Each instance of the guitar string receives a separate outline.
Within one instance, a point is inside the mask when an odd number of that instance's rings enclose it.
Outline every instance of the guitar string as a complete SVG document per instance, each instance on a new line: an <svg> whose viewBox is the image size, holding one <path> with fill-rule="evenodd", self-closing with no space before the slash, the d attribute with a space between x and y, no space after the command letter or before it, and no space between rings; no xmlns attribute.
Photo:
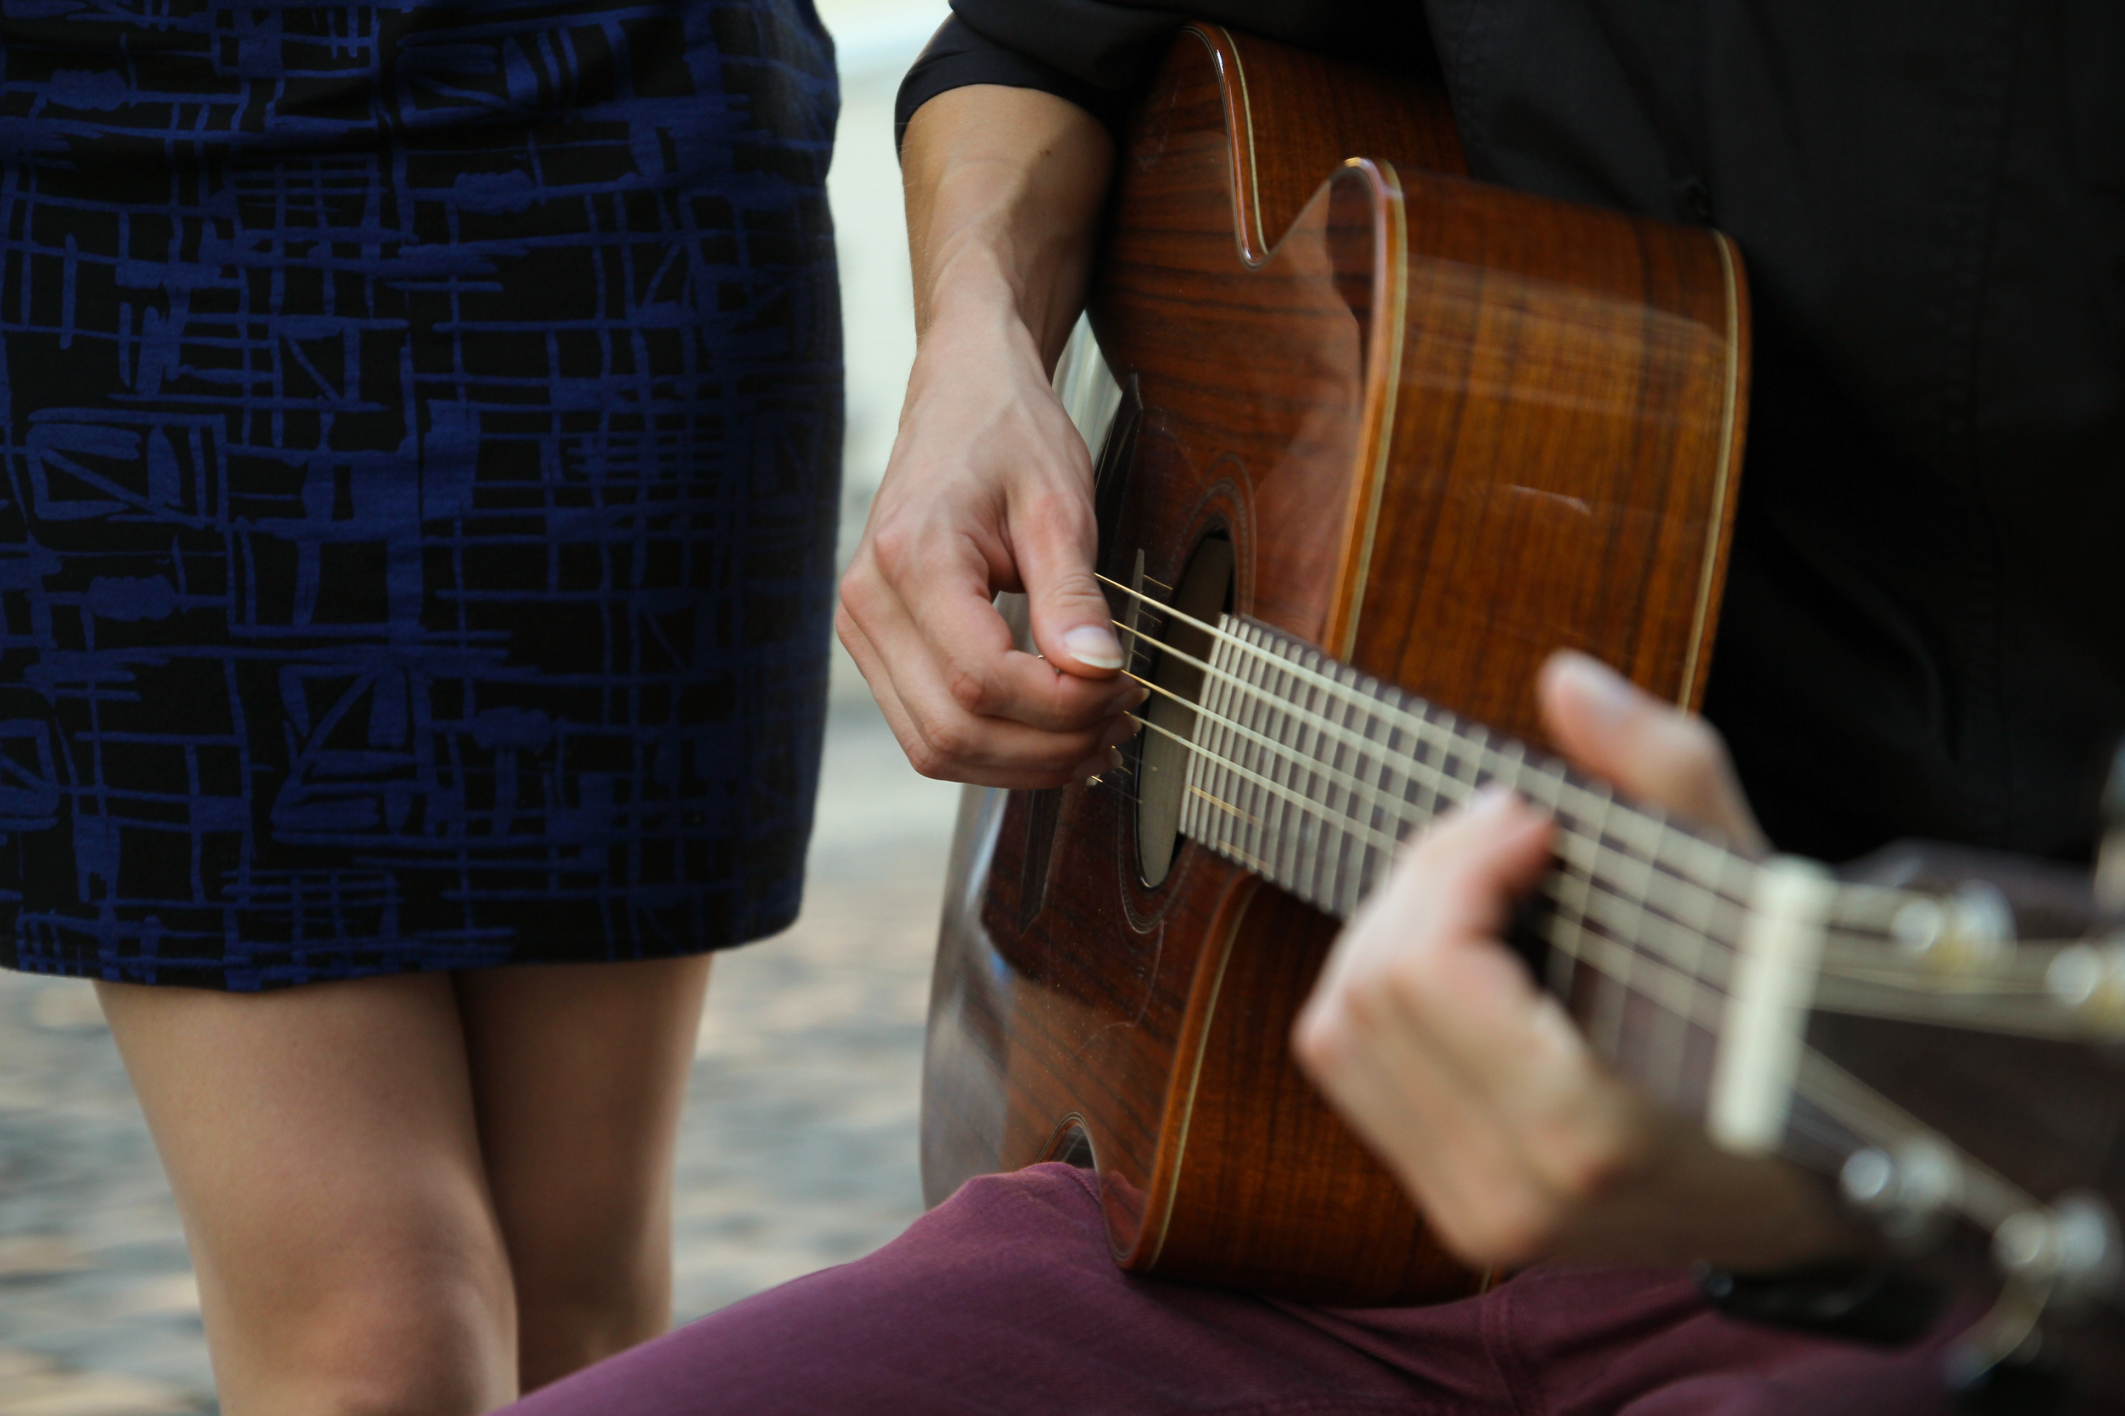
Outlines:
<svg viewBox="0 0 2125 1416"><path fill-rule="evenodd" d="M1567 809L1562 793L1568 791L1604 809L1621 805L1627 824L1653 835L1653 848L1628 842L1640 856L1672 876L1679 873L1663 864L1664 846L1681 844L1701 856L1709 854L1720 867L1751 866L1747 858L1675 826L1662 813L1618 803L1605 787L1575 784L1561 767L1553 771L1536 765L1513 743L1511 753L1489 746L1489 732L1477 724L1474 735L1457 734L1452 726L1408 713L1389 700L1355 696L1352 687L1217 625L1207 623L1102 574L1096 578L1143 603L1157 614L1186 623L1217 642L1227 643L1291 677L1309 680L1345 706L1355 707L1377 720L1398 719L1404 731L1442 748L1442 762L1460 752L1474 759L1479 776L1491 761L1507 763L1516 775L1523 766L1534 768L1539 782L1558 785L1558 801L1541 803L1559 812ZM1832 919L1862 911L1889 915L1916 896L1879 887L1846 887L1833 900ZM1153 653L1172 653L1252 694L1260 687L1148 636L1140 627L1112 621L1135 639L1153 644ZM1323 715L1291 705L1286 709L1341 741L1377 755L1382 741L1352 734ZM1881 925L1842 929L1838 933L1878 943L1893 938L1886 917ZM1726 893L1700 875L1691 883L1722 895ZM1450 710L1439 709L1450 719L1459 720Z"/></svg>
<svg viewBox="0 0 2125 1416"><path fill-rule="evenodd" d="M1824 1143L1842 1159L1851 1150L1846 1137L1889 1149L1922 1135L1954 1155L1963 1175L1956 1207L1989 1231L2014 1212L2038 1207L2033 1198L1813 1048L1805 1046L1790 1088L1792 1096L1814 1103L1833 1124L1828 1128L1802 1110L1789 1111L1787 1126L1798 1136ZM1717 1039L1724 1021L1725 994L1701 982L1694 983L1678 970L1669 990L1681 994L1670 1002L1651 1000ZM1576 960L1607 973L1621 947L1596 935L1603 958L1569 938L1551 940ZM1666 1099L1677 1100L1680 1095L1679 1077L1666 1088ZM1606 1053L1611 1064L1621 1062L1620 1048ZM1658 1078L1640 1078L1660 1094Z"/></svg>
<svg viewBox="0 0 2125 1416"><path fill-rule="evenodd" d="M2013 1210L2034 1204L2025 1197L2021 1205L2003 1206L1996 1197L2013 1190L2012 1186L1875 1091L1804 1045L1801 1064L1792 1081L1791 1094L1816 1104L1832 1124L1827 1126L1801 1108L1789 1111L1787 1125L1795 1136L1822 1143L1842 1160L1851 1150L1850 1136L1869 1144L1891 1146L1922 1133L1950 1150L1975 1184L1966 1187L1973 1199L1982 1195L1994 1202L1967 1207L1972 1218L1991 1227ZM1697 1027L1717 1042L1725 1022L1726 993L1680 968L1670 968L1659 986L1664 998L1634 989L1688 1027ZM1625 969L1635 975L1643 961L1613 939L1587 934L1581 927L1558 920L1549 940L1575 961L1593 968L1597 975L1616 977ZM1589 1035L1589 1040L1609 1063L1671 1102L1683 1099L1681 1072L1672 1070L1669 1081L1631 1071L1618 1044L1603 1047Z"/></svg>
<svg viewBox="0 0 2125 1416"><path fill-rule="evenodd" d="M1888 1148L1920 1132L1945 1145L1939 1137L1865 1085L1836 1068L1811 1049L1804 1049L1802 1067L1791 1086L1794 1097L1812 1102L1824 1114L1822 1119L1796 1107L1787 1124L1794 1137L1818 1143L1840 1159L1853 1150L1852 1139ZM1665 1015L1685 1029L1695 1028L1715 1038L1724 1019L1724 996L1709 978L1690 979L1685 969L1670 968L1661 984L1669 999L1651 999ZM1560 919L1550 921L1544 935L1568 960L1591 967L1599 978L1614 978L1613 966L1605 961L1623 952L1624 946ZM1588 1041L1610 1063L1670 1101L1683 1101L1684 1057L1663 1070L1668 1079L1631 1071L1623 1062L1620 1046L1603 1047L1588 1033ZM1986 1182L1992 1196L2014 1188L1958 1149L1949 1147L1969 1172ZM2034 1205L2033 1199L2019 1206L2002 1207L1997 1201L1982 1207L1962 1206L1978 1222ZM1226 809L1236 809L1191 785L1190 789ZM1235 851L1260 874L1265 863ZM1825 1070L1841 1080L1841 1087L1825 1087Z"/></svg>
<svg viewBox="0 0 2125 1416"><path fill-rule="evenodd" d="M1710 854L1718 868L1710 881L1700 877L1692 883L1722 893L1716 876L1735 866L1752 866L1746 857L1677 827L1655 810L1618 803L1605 786L1575 783L1562 763L1550 765L1531 760L1516 742L1507 751L1491 746L1489 731L1476 724L1473 733L1457 732L1453 725L1410 713L1390 700L1352 692L1356 688L1217 625L1213 625L1102 575L1100 580L1138 599L1160 616L1177 620L1262 662L1265 667L1312 684L1343 706L1356 709L1384 727L1398 726L1412 737L1441 749L1442 763L1458 756L1469 758L1478 774L1506 775L1493 764L1505 763L1516 777L1527 768L1556 796L1541 803L1557 811L1583 811L1589 801L1600 811L1619 806L1625 814L1622 824L1653 836L1650 849L1642 841L1625 843L1659 866L1666 846L1683 846L1701 855ZM1282 699L1285 709L1329 736L1377 757L1387 744L1352 732L1326 716ZM1260 693L1261 687L1161 641L1152 640L1156 653L1171 653L1249 693ZM1110 622L1139 640L1150 639L1141 628L1115 618ZM1439 707L1446 717L1458 723L1458 715Z"/></svg>
<svg viewBox="0 0 2125 1416"><path fill-rule="evenodd" d="M1224 761L1225 767L1248 777L1305 812L1322 818L1331 828L1350 834L1364 833L1392 849L1396 841L1367 827L1343 825L1312 801L1237 764ZM1638 952L1631 946L1552 916L1554 923L1576 931L1571 939L1550 939L1585 962L1585 957L1574 945L1579 937L1597 939L1604 950L1626 958ZM1661 976L1668 973L1681 975L1702 986L1720 988L1726 980L1714 977L1701 966L1684 969L1669 958L1646 960ZM1255 873L1274 876L1274 872L1254 854L1236 846L1233 851ZM1204 752L1193 743L1159 724L1144 722L1146 727L1180 744L1186 751ZM1237 807L1192 783L1190 788L1220 808L1239 814ZM1599 966L1598 971L1629 987L1627 970ZM1616 896L1617 902L1629 907L1634 903ZM1212 844L1211 849L1221 849L1220 845Z"/></svg>
<svg viewBox="0 0 2125 1416"><path fill-rule="evenodd" d="M1545 932L1551 942L1575 962L1593 966L1597 977L1612 978L1629 992L1640 995L1683 1024L1706 1027L1717 1037L1718 1021L1708 1022L1701 1014L1707 1004L1723 1019L1724 994L1702 969L1679 967L1667 960L1655 960L1611 938L1589 932L1584 924L1553 915ZM1876 1093L1809 1049L1804 1049L1803 1067L1790 1088L1795 1096L1814 1102L1843 1131L1877 1144L1892 1144L1916 1131L1933 1134ZM1415 803L1391 800L1365 782L1260 734L1236 719L1187 702L1175 693L1132 672L1131 678L1257 743L1309 773L1343 778L1346 787L1392 819L1415 825L1399 807ZM1330 829L1350 837L1356 823L1338 823L1315 803L1161 726L1147 722L1143 723L1177 742L1187 753L1208 757L1229 769L1236 770L1303 811L1320 817ZM1344 686L1305 672L1306 668L1258 647L1240 637L1202 624L1176 610L1172 615L1187 620L1216 639L1231 643L1293 677L1312 677L1347 705L1370 711L1372 705L1355 701ZM1391 744L1350 734L1338 724L1287 701L1280 705L1286 713L1312 718L1317 732L1324 727L1337 739L1355 747L1361 762L1368 753L1380 754L1389 749ZM1847 1149L1845 1135L1825 1128L1804 1113L1791 1115L1788 1123L1795 1132L1826 1143L1834 1153ZM1222 678L1243 695L1266 700L1272 697L1260 687L1162 644L1155 652L1171 652ZM2000 1197L2014 1188L1957 1149L1965 1172L1988 1183L1970 1188ZM1522 757L1507 758L1480 741L1471 744L1480 770L1485 757L1507 761L1516 786L1522 770L1534 766ZM1455 743L1452 729L1419 718L1415 737L1446 740L1442 761L1450 760ZM1419 760L1411 764L1425 772L1435 799L1447 796L1441 784L1459 786L1460 780ZM1977 1206L1964 1205L1981 1224L1990 1219L1994 1225L2008 1211L1996 1199L1985 1216L1975 1213ZM1246 813L1192 783L1188 789L1219 806L1245 817ZM1607 845L1605 832L1589 839L1598 857L1603 851L1629 857ZM1671 1091L1679 1092L1681 1057L1672 1071ZM1629 906L1628 896L1602 890L1611 902ZM1632 979L1650 962L1657 971L1650 979ZM1638 857L1641 864L1660 869L1656 848L1653 858ZM1542 780L1562 786L1572 785L1551 774L1543 774ZM1139 640L1146 639L1140 627L1121 626ZM1265 862L1250 859L1258 873L1271 874ZM1136 592L1159 613L1167 613L1167 608ZM1620 1041L1607 1050L1612 1058L1620 1058ZM1840 1080L1837 1087L1824 1086L1827 1074ZM1878 891L1896 901L1902 892ZM2014 1209L2033 1204L2025 1195ZM1410 720L1406 714L1394 713L1408 728ZM1668 824L1650 819L1647 824L1657 829ZM1395 764L1383 760L1382 764L1391 776ZM1379 834L1359 825L1356 829L1378 838ZM1243 858L1252 855L1227 842ZM1598 883L1589 877L1582 885L1593 888ZM1589 940L1600 947L1598 951L1587 946Z"/></svg>
<svg viewBox="0 0 2125 1416"><path fill-rule="evenodd" d="M1839 1164L1860 1143L1891 1147L1920 1133L1945 1146L1945 1141L1878 1093L1807 1047L1790 1090L1796 1099L1812 1103L1813 1110L1795 1106L1786 1120L1791 1136L1821 1145ZM1724 995L1708 977L1693 977L1686 968L1667 968L1657 982L1664 997L1647 998L1685 1031L1694 1027L1716 1039L1724 1020ZM1948 1147L1971 1180L1960 1208L1989 1229L2008 1213L2035 1205L2012 1186L1958 1148ZM1560 917L1552 917L1543 933L1565 958L1592 968L1598 978L1614 978L1628 950L1617 942ZM1638 1075L1640 1081L1671 1100L1682 1100L1686 1057L1676 1056L1671 1066L1654 1069L1667 1077ZM1590 1033L1587 1040L1614 1066L1624 1064L1620 1044L1604 1048ZM1188 789L1222 809L1246 816L1246 812L1191 783ZM1262 874L1267 865L1235 847L1234 852Z"/></svg>
<svg viewBox="0 0 2125 1416"><path fill-rule="evenodd" d="M1353 781L1372 809L1404 826L1422 826L1429 818L1421 814L1412 816L1401 808L1411 806L1422 812L1422 806L1383 794L1320 761L1273 740L1213 708L1190 705L1171 690L1131 673L1132 678L1235 732L1245 734L1278 755L1299 765L1299 772L1332 774ZM1716 930L1712 917L1722 907L1738 913L1747 908L1730 896L1705 891L1694 883L1663 872L1648 879L1644 902L1680 922L1693 904L1705 919L1696 929L1718 947L1730 951L1733 944ZM1588 886L1599 884L1604 854L1630 862L1630 853L1617 847L1606 831L1588 832L1574 828L1569 821L1559 821L1560 834L1567 848L1558 852L1568 866L1586 873ZM1435 800L1453 801L1461 788L1475 785L1418 759L1403 764L1402 775L1414 782L1421 776ZM1258 701L1280 706L1285 702L1258 692L1257 687L1184 651L1168 647L1167 651L1238 688ZM1331 829L1347 837L1354 836L1350 814L1330 808L1306 807L1307 813L1323 818ZM1160 727L1186 750L1225 766L1245 770L1238 762ZM1556 775L1522 758L1513 760L1536 773L1545 784L1558 781ZM1290 792L1249 772L1287 801L1298 800ZM1356 740L1374 751L1392 746L1374 739ZM1515 771L1509 779L1524 787L1525 771ZM1576 843L1587 848L1577 859L1568 847ZM1376 836L1369 848L1377 849L1380 837L1363 826L1357 829ZM1658 861L1639 861L1654 871L1659 871ZM1697 892L1702 898L1688 899L1684 891ZM1295 713L1306 716L1307 710L1300 708ZM1338 735L1350 741L1348 733Z"/></svg>
<svg viewBox="0 0 2125 1416"><path fill-rule="evenodd" d="M1616 853L1600 837L1579 833L1576 843L1591 853L1564 857L1561 882L1583 895L1581 902L1560 898L1557 902L1652 950L1669 964L1688 955L1692 971L1709 981L1724 984L1731 974L1733 946L1706 921L1693 925L1642 889L1634 893L1606 884L1602 877L1600 855ZM1958 1022L1988 1030L2054 1037L2084 1036L2085 1026L2057 1011L2038 1009L2033 1016L2002 1017L1995 1002L1988 1016L1974 1017L1940 994L1941 982L1913 969L1900 974L1883 969L1877 957L1857 965L1826 954L1819 974L1843 986L1822 994L1827 1010L1932 1022ZM1138 719L1146 728L1177 743L1183 751L1234 772L1323 823L1329 831L1352 840L1369 837L1364 846L1389 853L1398 842L1338 810L1157 723ZM1237 842L1222 838L1205 843L1241 858L1255 872L1274 878L1285 874ZM1228 716L1198 707L1199 713L1290 757L1288 748ZM1195 782L1186 790L1229 814L1259 826L1260 819ZM1177 702L1187 702L1162 685L1146 684ZM1966 980L1963 990L1971 1002L1990 1002L1970 989ZM1420 824L1385 807L1381 810L1406 824ZM1706 942L1727 950L1705 954Z"/></svg>
<svg viewBox="0 0 2125 1416"><path fill-rule="evenodd" d="M1605 886L1596 878L1582 877L1572 882L1586 896L1582 903L1563 902L1589 922L1613 933L1593 936L1587 925L1553 916L1552 929L1559 924L1590 934L1622 960L1637 959L1642 968L1651 970L1657 987L1672 986L1666 975L1680 975L1723 991L1732 977L1731 957L1706 953L1694 946L1713 936L1672 920L1648 919L1642 900ZM1926 994L1913 998L1893 991L1882 997L1854 996L1850 990L1817 994L1823 1011L1850 1012L1915 1021L1944 1021L1943 1013ZM1367 827L1348 827L1317 804L1240 765L1220 759L1220 764L1250 779L1305 813L1321 818L1333 831L1374 836L1376 843L1390 843L1392 839ZM1275 879L1278 873L1270 863L1235 841L1207 841L1208 849L1232 856L1254 873ZM1242 818L1249 814L1230 801L1191 782L1188 790L1217 808ZM1600 970L1629 993L1651 996L1633 983L1628 965ZM2030 1027L2019 1019L2012 1029L1993 1026L1985 1019L1956 1015L1954 1020L1976 1030L2028 1032ZM1159 724L1146 722L1143 726L1202 756L1210 754ZM2069 1024L2046 1030L2045 1036L2079 1036Z"/></svg>
<svg viewBox="0 0 2125 1416"><path fill-rule="evenodd" d="M2084 1022L2042 1006L2012 1020L2001 1013L1995 995L2015 991L2012 979L1979 981L1919 971L1883 972L1878 947L1887 937L1887 929L1832 929L1823 972L1862 985L1861 989L1841 988L1824 1000L1836 1010L1980 1027L2046 1037L2080 1037L2090 1032ZM1574 884L1588 896L1588 905L1614 929L1618 909L1638 912L1635 927L1621 927L1629 937L1643 937L1648 927L1682 937L1694 957L1706 942L1727 950L1733 948L1708 917L1694 925L1683 920L1675 885L1694 893L1700 914L1706 902L1734 910L1740 903L1667 869L1657 843L1651 856L1625 838L1574 830L1569 821L1559 821L1560 829L1591 847L1591 860L1575 860L1565 853L1560 884ZM1132 637L1132 651L1165 652L1227 682L1253 707L1270 706L1291 725L1294 719L1311 719L1316 735L1331 736L1354 748L1361 762L1371 756L1391 781L1398 764L1386 755L1393 751L1392 726L1387 740L1361 736L1291 700L1266 692L1264 687L1153 638L1143 626L1115 622ZM1411 817L1402 807L1424 808L1405 797L1389 797L1367 782L1252 729L1234 717L1188 701L1172 691L1131 671L1136 681L1296 765L1295 775L1340 779L1343 788L1378 813L1403 825L1422 825L1425 816ZM1340 705L1366 712L1388 704L1349 695L1350 685L1340 684L1218 627L1214 627L1133 591L1156 615L1184 620L1213 638L1247 651L1264 665L1289 677L1309 677L1331 689ZM1505 776L1520 786L1531 771L1543 786L1557 792L1563 805L1563 789L1572 789L1608 808L1614 799L1592 793L1514 751L1506 754L1475 740L1467 756L1507 764ZM1350 842L1362 831L1375 837L1358 869L1371 865L1369 852L1381 848L1378 833L1352 825L1348 811L1326 810L1250 771L1249 778L1316 818ZM1452 800L1455 789L1473 784L1418 757L1401 763L1401 775L1412 785L1422 785L1437 800ZM1604 886L1599 877L1603 855L1654 873L1647 880L1670 886L1667 891L1641 890L1639 899ZM1460 744L1451 727L1419 718L1434 744L1444 737L1447 747L1441 762L1451 763ZM1273 865L1226 836L1219 843L1261 873L1274 877L1279 873ZM1879 914L1911 897L1902 892L1863 887ZM1246 771L1238 762L1169 732L1187 752L1208 757L1219 765ZM1649 818L1641 824L1716 852L1720 848L1676 830L1670 823ZM1191 791L1259 827L1261 821L1191 784ZM1859 943L1869 956L1861 961L1843 960L1838 944ZM1989 1004L1987 1016L1974 1018L1959 1003ZM1865 986L1900 991L1887 1000L1869 997ZM2042 985L2030 979L2021 986L2033 999L2043 996ZM1672 919L1646 918L1648 908L1670 915ZM1680 951L1671 946L1663 950L1671 959ZM1728 960L1715 954L1714 961L1723 966Z"/></svg>
<svg viewBox="0 0 2125 1416"><path fill-rule="evenodd" d="M1251 740L1297 766L1300 773L1340 780L1345 790L1368 799L1367 806L1403 826L1424 827L1439 813L1426 814L1418 804L1377 791L1370 783L1290 745L1280 743L1229 715L1189 701L1171 689L1128 671L1131 678L1203 718ZM1414 783L1421 774L1435 799L1450 800L1450 792L1442 788L1462 786L1461 782L1420 761L1403 766L1387 765L1387 771L1398 771ZM1560 821L1560 829L1571 836L1573 843L1591 847L1596 858L1569 862L1590 869L1598 868L1599 852L1619 853L1598 834L1577 830ZM1238 765L1235 760L1141 718L1136 719L1180 741L1189 751L1220 765ZM1741 901L1688 883L1686 887L1715 904L1739 912L1747 908ZM1648 893L1647 899L1678 920L1682 912L1677 893ZM1323 811L1340 831L1340 822L1356 819L1325 802ZM1731 942L1713 933L1711 941L1731 950ZM1174 651L1182 659L1193 659L1182 651ZM1414 815L1402 807L1417 807Z"/></svg>
<svg viewBox="0 0 2125 1416"><path fill-rule="evenodd" d="M1851 1151L1850 1139L1891 1147L1917 1134L1924 1134L1953 1152L1970 1180L1962 1207L1975 1221L1992 1227L2009 1212L2033 1205L2012 1185L1917 1121L1869 1086L1841 1070L1811 1048L1804 1048L1802 1063L1790 1087L1794 1097L1812 1102L1829 1119L1829 1126L1801 1109L1789 1114L1787 1126L1795 1136L1820 1143L1840 1158ZM1658 971L1651 983L1630 989L1685 1027L1696 1027L1716 1041L1724 1024L1726 994L1711 977L1664 961L1653 961ZM1543 933L1572 962L1590 967L1598 978L1623 980L1625 975L1637 976L1647 960L1619 941L1553 915ZM1671 1080L1639 1074L1637 1079L1671 1101L1682 1099L1682 1072L1677 1066L1668 1070ZM1617 1043L1604 1047L1589 1034L1589 1042L1612 1064L1632 1075ZM1190 789L1227 809L1238 810L1192 784ZM1264 862L1250 862L1259 872Z"/></svg>

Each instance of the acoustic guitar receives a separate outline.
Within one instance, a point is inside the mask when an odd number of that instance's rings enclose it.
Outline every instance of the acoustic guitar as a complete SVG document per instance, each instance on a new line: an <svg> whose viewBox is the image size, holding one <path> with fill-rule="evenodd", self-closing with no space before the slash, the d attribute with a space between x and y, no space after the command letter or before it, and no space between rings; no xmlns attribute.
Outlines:
<svg viewBox="0 0 2125 1416"><path fill-rule="evenodd" d="M1671 702L1696 706L1708 667L1740 474L1749 353L1747 288L1737 251L1721 234L1572 205L1469 182L1443 97L1418 85L1204 25L1174 44L1125 141L1087 313L1057 378L1095 459L1101 570L1134 672L1153 688L1127 769L1087 786L1029 793L969 789L961 810L932 996L923 1099L923 1177L933 1204L969 1177L1057 1158L1097 1167L1113 1254L1131 1271L1344 1304L1435 1302L1484 1285L1437 1245L1407 1198L1291 1064L1287 1035L1337 929L1387 865L1396 842L1485 783L1503 780L1556 816L1556 860L1530 916L1531 961L1617 1069L1742 1152L1780 1153L1825 1172L1906 1246L1964 1227L1989 1241L2007 1281L1990 1341L2013 1348L2048 1302L2117 1299L2125 1099L2114 1043L2125 1034L2125 956L2084 881L2027 864L1901 848L1855 880L1800 860L1752 858L1566 769L1546 754L1530 686L1551 650L1579 647Z"/></svg>

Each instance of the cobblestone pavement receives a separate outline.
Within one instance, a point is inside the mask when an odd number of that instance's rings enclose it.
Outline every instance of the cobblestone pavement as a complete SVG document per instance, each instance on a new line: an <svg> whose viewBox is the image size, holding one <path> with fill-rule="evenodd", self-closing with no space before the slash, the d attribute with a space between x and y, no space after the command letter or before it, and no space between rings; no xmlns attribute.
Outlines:
<svg viewBox="0 0 2125 1416"><path fill-rule="evenodd" d="M911 774L869 703L848 698L836 704L805 914L789 933L718 959L682 1128L676 1200L677 1314L685 1320L797 1275L871 1251L920 1212L916 1159L917 1087L923 1017L943 863L957 792ZM0 973L0 1412L7 1416L185 1416L216 1411L193 1283L173 1202L89 985Z"/></svg>

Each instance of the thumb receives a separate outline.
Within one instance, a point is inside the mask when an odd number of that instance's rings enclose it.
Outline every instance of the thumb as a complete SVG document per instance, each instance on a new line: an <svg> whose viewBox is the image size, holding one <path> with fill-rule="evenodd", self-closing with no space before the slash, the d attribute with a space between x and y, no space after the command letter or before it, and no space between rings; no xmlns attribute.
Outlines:
<svg viewBox="0 0 2125 1416"><path fill-rule="evenodd" d="M1567 651L1554 654L1542 670L1538 691L1547 725L1565 756L1583 769L1610 780L1630 794L1723 833L1744 849L1762 850L1764 839L1737 781L1722 738L1709 724L1641 691L1607 666L1585 655Z"/></svg>
<svg viewBox="0 0 2125 1416"><path fill-rule="evenodd" d="M1058 669L1083 677L1109 677L1123 666L1122 646L1111 622L1112 612L1093 571L1097 534L1088 494L1048 501L1028 518L1014 518L1013 549L1021 581L1029 598L1032 634L1041 653Z"/></svg>

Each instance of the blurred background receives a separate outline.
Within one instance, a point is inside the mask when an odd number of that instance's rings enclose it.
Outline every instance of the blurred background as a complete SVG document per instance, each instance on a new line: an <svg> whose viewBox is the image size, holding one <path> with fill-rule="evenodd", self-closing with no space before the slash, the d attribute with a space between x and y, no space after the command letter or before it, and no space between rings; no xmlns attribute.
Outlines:
<svg viewBox="0 0 2125 1416"><path fill-rule="evenodd" d="M851 665L837 647L825 769L804 915L791 931L717 960L677 1158L677 1317L682 1322L789 1278L870 1252L920 1212L916 1162L917 1083L930 960L956 788L918 778L906 766ZM193 1281L175 1208L89 985L0 972L0 1416L199 1416L216 1411ZM844 107L829 186L841 240L849 415L840 552L851 551L888 456L914 342L891 109L899 78L946 12L944 0L815 0L838 45Z"/></svg>

